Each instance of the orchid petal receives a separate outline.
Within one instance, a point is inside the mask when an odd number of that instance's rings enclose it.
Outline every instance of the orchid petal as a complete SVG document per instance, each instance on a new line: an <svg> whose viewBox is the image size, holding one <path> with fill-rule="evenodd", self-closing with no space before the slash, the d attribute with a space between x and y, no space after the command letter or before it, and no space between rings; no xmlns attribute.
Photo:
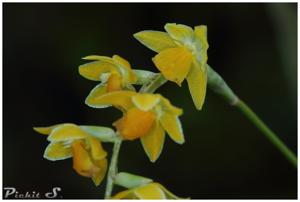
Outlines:
<svg viewBox="0 0 300 202"><path fill-rule="evenodd" d="M96 138L92 136L88 136L87 139L88 142L90 147L91 147L91 155L94 160L100 160L106 157L107 156L107 152L103 149L101 142Z"/></svg>
<svg viewBox="0 0 300 202"><path fill-rule="evenodd" d="M52 131L54 129L59 126L64 125L62 124L56 124L51 126L45 127L33 127L34 130L39 133L45 135L49 135Z"/></svg>
<svg viewBox="0 0 300 202"><path fill-rule="evenodd" d="M112 58L117 66L120 68L120 71L127 82L128 83L135 83L137 79L131 68L131 66L129 62L123 58L117 55L114 55Z"/></svg>
<svg viewBox="0 0 300 202"><path fill-rule="evenodd" d="M192 55L186 48L182 47L177 47L179 48L170 48L163 51L156 55L153 59L153 61L156 66L161 72L166 79L175 82L176 82L180 87L182 82L186 77L190 69L190 68L192 61Z"/></svg>
<svg viewBox="0 0 300 202"><path fill-rule="evenodd" d="M140 110L147 111L151 110L160 100L160 96L159 95L149 94L138 94L134 96L133 95L132 100L136 107L140 109Z"/></svg>
<svg viewBox="0 0 300 202"><path fill-rule="evenodd" d="M135 38L144 45L150 49L156 52L160 52L164 50L169 48L173 48L177 46L174 42L173 40L167 33L158 31L142 31L135 34L134 35Z"/></svg>
<svg viewBox="0 0 300 202"><path fill-rule="evenodd" d="M177 196L172 193L162 185L158 183L154 183L156 184L162 189L165 194L168 200L169 199L184 199Z"/></svg>
<svg viewBox="0 0 300 202"><path fill-rule="evenodd" d="M99 171L95 173L92 177L92 179L95 185L98 186L100 185L104 178L106 174L107 170L107 159L105 158L103 159L98 161L94 164L99 168Z"/></svg>
<svg viewBox="0 0 300 202"><path fill-rule="evenodd" d="M201 65L205 65L207 62L208 57L207 54L207 50L209 47L207 40L207 27L204 25L199 25L201 26L197 26L194 28L195 42L197 50L196 54L198 62L202 63L201 64Z"/></svg>
<svg viewBox="0 0 300 202"><path fill-rule="evenodd" d="M95 99L102 96L102 95L106 94L106 85L108 84L104 83L101 83L99 84L93 88L87 97L85 101L85 105L86 104L91 107L94 107L95 103ZM97 108L104 108L112 106L110 105L97 105L96 109Z"/></svg>
<svg viewBox="0 0 300 202"><path fill-rule="evenodd" d="M112 58L107 56L91 55L89 56L84 57L81 59L88 60L97 60L107 62L114 65L114 62Z"/></svg>
<svg viewBox="0 0 300 202"><path fill-rule="evenodd" d="M84 131L78 126L74 124L62 124L62 125L55 128L48 137L47 140L52 142L65 141L80 139L83 139L87 137L87 133Z"/></svg>
<svg viewBox="0 0 300 202"><path fill-rule="evenodd" d="M185 142L182 127L180 121L178 117L171 113L165 112L160 118L160 122L165 130L166 130L168 134L175 142L179 144L183 144Z"/></svg>
<svg viewBox="0 0 300 202"><path fill-rule="evenodd" d="M63 160L72 157L72 153L71 149L69 145L65 145L64 142L51 142L47 147L44 153L44 158L49 160L52 161Z"/></svg>
<svg viewBox="0 0 300 202"><path fill-rule="evenodd" d="M198 110L201 110L205 100L207 83L207 73L206 69L204 72L203 70L198 63L194 61L190 71L187 77L187 80L190 93L192 97L193 101L195 105Z"/></svg>
<svg viewBox="0 0 300 202"><path fill-rule="evenodd" d="M84 147L83 142L81 141L76 141L72 143L73 162L73 167L76 172L81 175L87 177L92 177L95 173L99 172L99 168L95 166L91 159L89 154Z"/></svg>
<svg viewBox="0 0 300 202"><path fill-rule="evenodd" d="M134 194L140 199L147 199L145 200L152 199L166 199L166 197L164 193L157 184L153 183L150 183L150 184L143 186L137 188L133 190Z"/></svg>
<svg viewBox="0 0 300 202"><path fill-rule="evenodd" d="M136 92L128 91L112 91L114 92L110 92L103 95L95 96L93 98L93 102L86 103L89 105L89 106L97 108L103 108L103 106L112 105L121 109L126 110L130 109L133 105L131 98L133 96L137 94Z"/></svg>
<svg viewBox="0 0 300 202"><path fill-rule="evenodd" d="M126 190L121 192L120 192L113 196L111 199L133 199L137 198L133 195L133 191L131 190Z"/></svg>
<svg viewBox="0 0 300 202"><path fill-rule="evenodd" d="M96 81L100 81L101 79L101 74L109 72L116 71L116 67L113 65L107 62L101 61L92 61L94 62L87 63L79 66L79 74L85 78L91 80Z"/></svg>
<svg viewBox="0 0 300 202"><path fill-rule="evenodd" d="M174 114L172 115L178 116L182 115L183 111L183 110L179 108L172 105L169 100L165 98L162 95L161 97L161 103L162 109L164 112L168 112Z"/></svg>
<svg viewBox="0 0 300 202"><path fill-rule="evenodd" d="M141 142L144 149L151 162L155 162L157 160L161 153L163 148L165 137L165 132L159 122L156 122L151 131L146 135L142 137L141 138Z"/></svg>
<svg viewBox="0 0 300 202"><path fill-rule="evenodd" d="M164 28L172 38L179 41L183 43L191 43L193 40L193 34L194 36L193 30L191 27L181 24L171 23L167 23Z"/></svg>

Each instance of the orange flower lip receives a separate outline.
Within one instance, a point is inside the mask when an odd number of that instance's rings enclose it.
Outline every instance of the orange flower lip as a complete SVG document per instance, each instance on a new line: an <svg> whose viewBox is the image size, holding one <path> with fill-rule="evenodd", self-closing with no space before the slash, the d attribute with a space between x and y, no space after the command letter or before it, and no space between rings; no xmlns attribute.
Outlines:
<svg viewBox="0 0 300 202"><path fill-rule="evenodd" d="M109 77L107 82L106 91L108 92L120 90L122 89L122 80L121 76L117 73L112 73Z"/></svg>
<svg viewBox="0 0 300 202"><path fill-rule="evenodd" d="M125 116L120 119L114 123L114 124L119 132L123 138L128 140L132 140L145 136L151 129L156 118L155 114L151 111L143 111L136 108L133 108L128 111L125 115Z"/></svg>

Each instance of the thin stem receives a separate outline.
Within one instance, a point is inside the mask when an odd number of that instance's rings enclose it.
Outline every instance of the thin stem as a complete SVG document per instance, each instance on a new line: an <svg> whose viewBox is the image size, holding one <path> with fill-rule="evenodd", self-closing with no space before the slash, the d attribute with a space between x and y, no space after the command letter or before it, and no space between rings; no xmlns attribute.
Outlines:
<svg viewBox="0 0 300 202"><path fill-rule="evenodd" d="M107 177L107 181L105 195L105 199L109 199L111 196L114 184L114 179L118 171L117 167L118 157L122 141L121 139L117 139L114 144L113 151L109 168Z"/></svg>
<svg viewBox="0 0 300 202"><path fill-rule="evenodd" d="M139 92L142 93L152 93L154 92L161 86L165 83L167 82L167 81L162 74L158 73L154 80L150 82L150 83L143 86L142 87Z"/></svg>
<svg viewBox="0 0 300 202"><path fill-rule="evenodd" d="M252 122L265 136L286 158L288 160L297 168L297 158L295 154L280 140L277 136L258 116L241 100L239 100L237 104L235 106Z"/></svg>
<svg viewBox="0 0 300 202"><path fill-rule="evenodd" d="M297 158L295 154L277 137L279 136L275 134L245 103L238 98L220 75L216 72L208 65L207 64L208 76L208 87L217 94L223 98L229 104L236 107L255 125L264 135L285 157L288 160L297 168Z"/></svg>

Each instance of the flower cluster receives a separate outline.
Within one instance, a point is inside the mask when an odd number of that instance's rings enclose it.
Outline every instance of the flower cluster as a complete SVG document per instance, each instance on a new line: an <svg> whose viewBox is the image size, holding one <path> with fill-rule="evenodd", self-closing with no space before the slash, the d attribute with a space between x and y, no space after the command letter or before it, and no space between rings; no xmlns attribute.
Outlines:
<svg viewBox="0 0 300 202"><path fill-rule="evenodd" d="M159 157L162 151L166 133L174 141L179 144L183 144L185 140L179 117L183 113L181 109L172 105L169 100L161 95L148 92L138 92L134 86L139 85L146 86L154 82L156 77L161 74L142 70L133 69L127 60L117 55L111 57L92 55L82 58L91 62L79 66L79 74L90 80L99 82L91 91L84 102L89 106L95 108L114 107L122 111L122 116L112 124L116 129L97 126L84 126L67 123L46 127L39 127L33 128L39 133L48 135L47 139L50 143L45 150L44 157L49 160L54 161L73 157L73 168L79 175L91 178L97 186L103 181L107 170L107 153L102 146L102 142L131 141L140 139L145 152L151 162L155 162ZM206 66L208 45L206 35L206 26L197 26L193 29L185 25L169 23L165 25L166 32L152 31L143 31L133 35L143 44L158 53L152 60L165 79L176 83L180 86L184 79L186 79L196 108L201 109L205 99L207 76ZM142 177L119 173L115 177L114 183L129 189L117 194L112 198L119 199L125 198L132 199L174 199L178 198L161 185L151 181ZM139 182L132 186L131 182Z"/></svg>

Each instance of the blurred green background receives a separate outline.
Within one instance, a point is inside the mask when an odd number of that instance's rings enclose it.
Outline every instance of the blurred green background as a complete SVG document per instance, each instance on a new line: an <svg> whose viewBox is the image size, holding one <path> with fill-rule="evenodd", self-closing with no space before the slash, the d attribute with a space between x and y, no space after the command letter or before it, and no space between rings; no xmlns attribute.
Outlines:
<svg viewBox="0 0 300 202"><path fill-rule="evenodd" d="M130 61L133 68L149 69L157 72L150 59L156 54L133 39L132 34L145 29L162 30L165 23L174 22L192 26L203 24L208 25L209 57L208 63L221 74L234 91L251 106L295 153L297 149L297 4L259 3L215 3L211 4L195 3L92 3L85 4L56 3L3 3L3 187L14 186L21 192L33 190L43 193L49 191L55 186L63 188L60 193L63 198L76 199L86 198L95 199L103 197L105 182L99 187L95 187L90 179L77 175L73 169L71 160L52 162L45 160L42 156L47 143L45 136L40 135L32 130L32 126L44 126L64 122L108 126L122 115L116 109L110 108L99 110L90 108L84 104L84 99L97 83L82 78L78 73L77 67L85 62L80 58L92 54L112 56L118 54ZM180 88L173 83L168 83L158 90L176 105L184 109L184 113L181 117L187 143L181 146L174 143L168 138L161 156L155 164L150 163L145 154L139 141L125 142L121 150L119 167L121 171L127 171L149 177L161 183L178 196L200 199L260 199L297 198L297 171L237 109L229 106L213 93L208 91L203 111L196 111L189 94L186 83ZM105 144L104 148L111 152L111 145Z"/></svg>

